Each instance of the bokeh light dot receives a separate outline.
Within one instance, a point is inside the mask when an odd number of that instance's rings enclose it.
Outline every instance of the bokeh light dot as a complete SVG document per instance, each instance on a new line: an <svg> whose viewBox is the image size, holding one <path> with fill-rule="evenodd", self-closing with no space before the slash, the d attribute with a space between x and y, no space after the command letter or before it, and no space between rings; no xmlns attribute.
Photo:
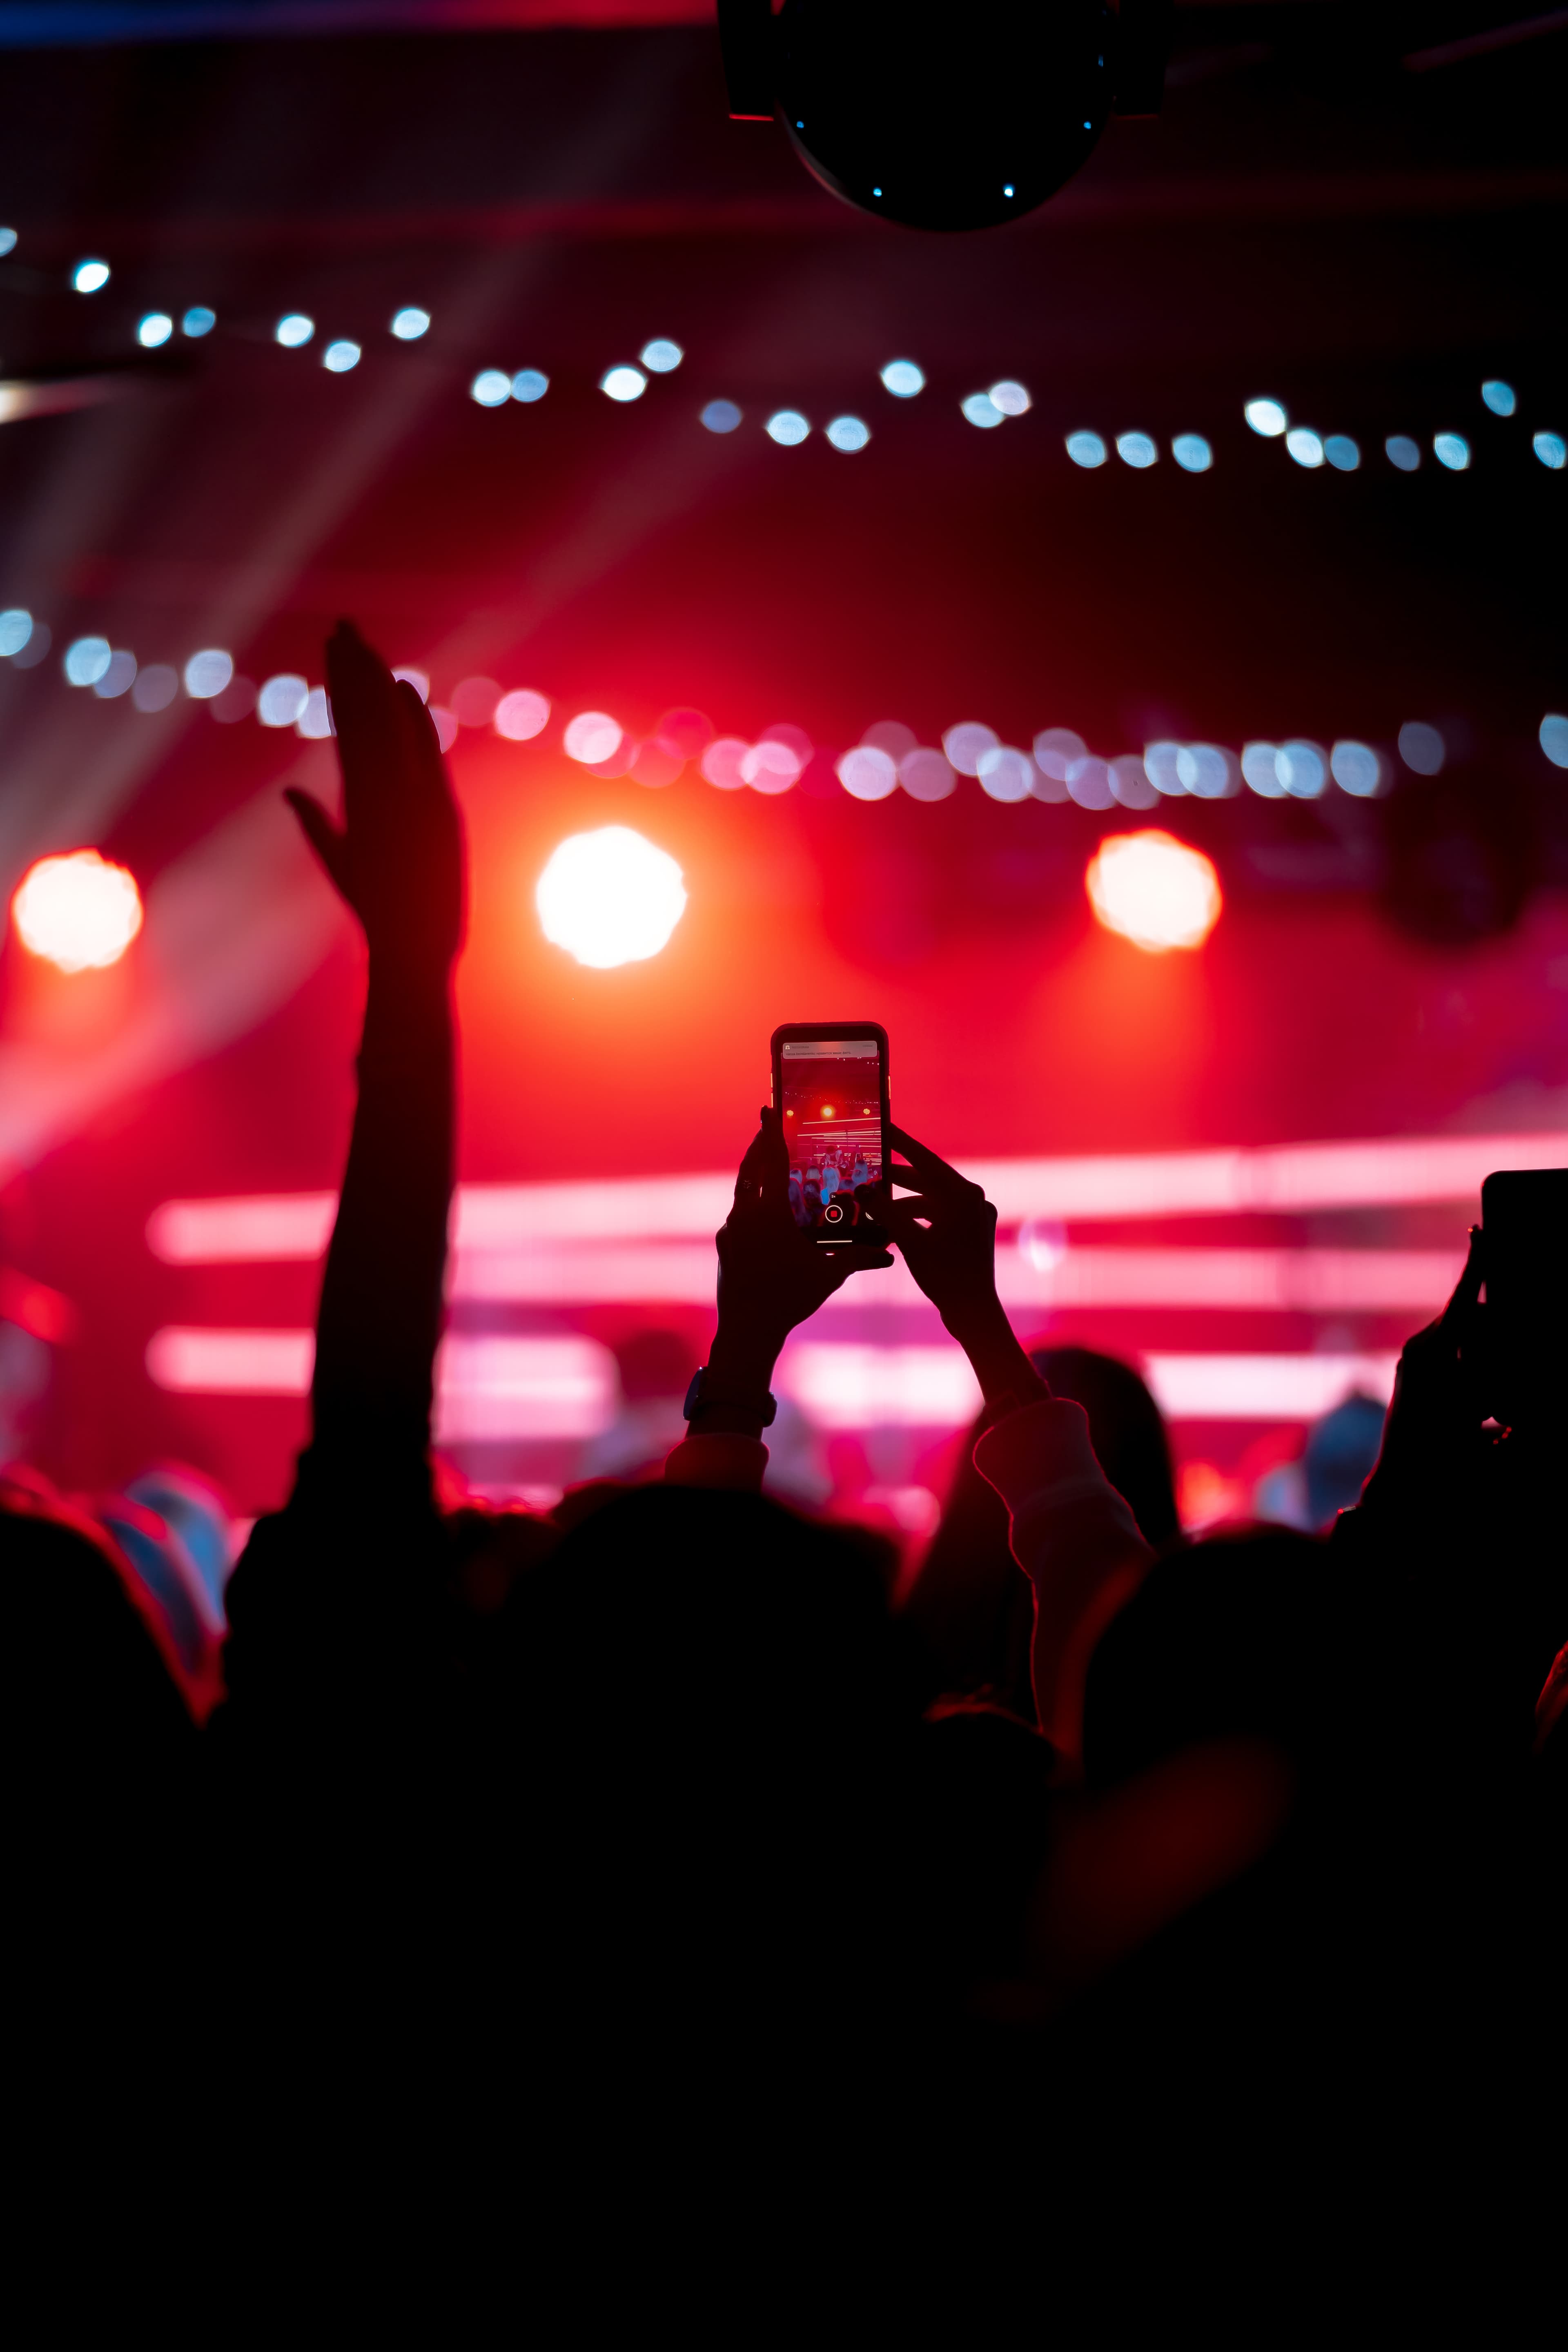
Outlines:
<svg viewBox="0 0 1568 2352"><path fill-rule="evenodd" d="M980 392L966 396L961 404L962 414L970 424L982 430L993 429L1005 422L1004 413L991 398L989 393Z"/></svg>
<svg viewBox="0 0 1568 2352"><path fill-rule="evenodd" d="M733 432L742 421L742 412L735 403L720 397L707 403L700 413L700 421L706 430L716 435L725 435Z"/></svg>
<svg viewBox="0 0 1568 2352"><path fill-rule="evenodd" d="M1532 447L1537 459L1550 470L1562 471L1568 461L1568 445L1562 435L1552 431L1542 430L1532 436Z"/></svg>
<svg viewBox="0 0 1568 2352"><path fill-rule="evenodd" d="M234 676L235 665L231 655L223 648L204 648L193 654L184 664L184 682L186 694L195 699L212 699L223 692Z"/></svg>
<svg viewBox="0 0 1568 2352"><path fill-rule="evenodd" d="M680 365L684 356L683 347L670 339L662 337L650 340L638 354L642 366L652 373L660 374L671 373Z"/></svg>
<svg viewBox="0 0 1568 2352"><path fill-rule="evenodd" d="M529 740L540 734L549 721L551 704L548 698L536 690L522 688L510 691L501 696L495 707L492 722L496 733L508 740L518 741Z"/></svg>
<svg viewBox="0 0 1568 2352"><path fill-rule="evenodd" d="M189 339L199 340L210 333L216 323L216 313L207 305L193 305L184 312L181 322L182 333Z"/></svg>
<svg viewBox="0 0 1568 2352"><path fill-rule="evenodd" d="M869 429L863 420L851 414L834 418L826 428L826 438L835 448L846 452L857 452L867 446L871 436Z"/></svg>
<svg viewBox="0 0 1568 2352"><path fill-rule="evenodd" d="M570 758L584 765L595 764L614 757L622 743L623 730L614 718L601 711L588 710L575 715L567 723L563 736L563 748Z"/></svg>
<svg viewBox="0 0 1568 2352"><path fill-rule="evenodd" d="M530 367L515 372L510 380L510 397L522 404L531 404L543 398L549 389L550 377L541 370Z"/></svg>
<svg viewBox="0 0 1568 2352"><path fill-rule="evenodd" d="M1463 436L1450 431L1436 434L1433 444L1434 454L1447 470L1460 471L1468 469L1471 459L1469 445Z"/></svg>
<svg viewBox="0 0 1568 2352"><path fill-rule="evenodd" d="M808 420L798 411L785 409L775 413L768 418L764 429L773 442L783 446L797 446L807 438L811 430Z"/></svg>
<svg viewBox="0 0 1568 2352"><path fill-rule="evenodd" d="M990 386L988 397L1005 417L1018 417L1027 413L1032 406L1032 399L1026 386L1016 380L1004 379Z"/></svg>
<svg viewBox="0 0 1568 2352"><path fill-rule="evenodd" d="M1408 473L1417 470L1421 462L1420 446L1411 437L1404 435L1394 435L1385 439L1385 453L1390 462L1400 471Z"/></svg>
<svg viewBox="0 0 1568 2352"><path fill-rule="evenodd" d="M100 257L89 257L79 261L72 268L69 279L74 289L82 294L90 294L101 289L110 281L110 267Z"/></svg>
<svg viewBox="0 0 1568 2352"><path fill-rule="evenodd" d="M1413 720L1401 726L1397 740L1400 756L1406 767L1415 773L1430 776L1439 773L1445 762L1447 747L1440 730L1435 725Z"/></svg>
<svg viewBox="0 0 1568 2352"><path fill-rule="evenodd" d="M1317 469L1323 465L1325 457L1322 437L1310 427L1293 427L1285 436L1285 445L1289 455L1297 465L1307 469Z"/></svg>
<svg viewBox="0 0 1568 2352"><path fill-rule="evenodd" d="M1549 761L1559 769L1568 769L1568 715L1549 712L1542 720L1539 730L1539 740L1542 751Z"/></svg>
<svg viewBox="0 0 1568 2352"><path fill-rule="evenodd" d="M323 351L321 363L328 372L341 374L352 371L358 363L362 355L360 344L349 339L338 339L330 343Z"/></svg>
<svg viewBox="0 0 1568 2352"><path fill-rule="evenodd" d="M0 656L10 657L20 652L28 643L33 634L34 625L31 614L24 608L9 608L0 612Z"/></svg>
<svg viewBox="0 0 1568 2352"><path fill-rule="evenodd" d="M1484 381L1480 387L1482 402L1491 413L1501 417L1510 417L1515 412L1517 404L1514 390L1507 382L1500 379Z"/></svg>
<svg viewBox="0 0 1568 2352"><path fill-rule="evenodd" d="M1098 434L1086 430L1077 430L1067 436L1065 445L1068 457L1076 466L1087 469L1100 467L1107 462L1108 451L1104 439Z"/></svg>
<svg viewBox="0 0 1568 2352"><path fill-rule="evenodd" d="M153 312L145 315L140 320L136 331L138 342L144 348L154 349L168 341L174 333L174 320L170 315L163 312Z"/></svg>
<svg viewBox="0 0 1568 2352"><path fill-rule="evenodd" d="M1335 741L1331 751L1331 770L1335 782L1342 791L1353 797L1371 798L1378 795L1383 782L1383 763L1376 751L1366 743L1352 739Z"/></svg>
<svg viewBox="0 0 1568 2352"><path fill-rule="evenodd" d="M1194 433L1185 433L1176 436L1172 442L1172 455L1180 467L1191 473L1202 473L1211 469L1213 462L1212 447L1205 436Z"/></svg>
<svg viewBox="0 0 1568 2352"><path fill-rule="evenodd" d="M398 341L409 341L420 339L427 332L431 324L431 317L427 310L417 305L408 305L401 308L395 313L390 322L390 332Z"/></svg>
<svg viewBox="0 0 1568 2352"><path fill-rule="evenodd" d="M1337 470L1349 472L1358 469L1361 462L1359 446L1352 437L1343 435L1332 435L1326 437L1323 444L1324 456L1328 464Z"/></svg>
<svg viewBox="0 0 1568 2352"><path fill-rule="evenodd" d="M1272 397L1257 397L1247 402L1244 410L1245 421L1254 432L1263 437L1278 437L1285 434L1289 425L1289 415L1283 404Z"/></svg>
<svg viewBox="0 0 1568 2352"><path fill-rule="evenodd" d="M106 673L111 657L111 647L106 638L89 635L75 640L68 647L63 658L63 670L68 684L78 688L89 688L96 684Z"/></svg>
<svg viewBox="0 0 1568 2352"><path fill-rule="evenodd" d="M957 773L972 776L977 775L979 761L983 754L999 746L999 738L990 727L979 722L962 722L945 730L942 739L942 750Z"/></svg>
<svg viewBox="0 0 1568 2352"><path fill-rule="evenodd" d="M279 320L275 329L275 339L280 345L290 349L301 347L311 340L315 331L314 322L308 315L295 312L284 315Z"/></svg>
<svg viewBox="0 0 1568 2352"><path fill-rule="evenodd" d="M926 379L920 366L911 361L900 359L890 362L880 370L880 381L890 394L900 399L913 398L923 390Z"/></svg>
<svg viewBox="0 0 1568 2352"><path fill-rule="evenodd" d="M1159 455L1157 446L1150 435L1140 431L1132 431L1117 436L1116 446L1118 454L1123 463L1135 469L1146 469L1156 463Z"/></svg>
<svg viewBox="0 0 1568 2352"><path fill-rule="evenodd" d="M510 378L500 369L489 368L480 371L473 379L469 387L470 397L478 404L490 408L500 407L510 398Z"/></svg>
<svg viewBox="0 0 1568 2352"><path fill-rule="evenodd" d="M623 404L634 402L641 397L647 387L647 377L638 368L625 364L610 367L600 380L600 389L611 401Z"/></svg>
<svg viewBox="0 0 1568 2352"><path fill-rule="evenodd" d="M258 697L257 714L260 724L274 729L292 728L303 709L310 691L308 680L298 674L281 673L269 677L263 685Z"/></svg>

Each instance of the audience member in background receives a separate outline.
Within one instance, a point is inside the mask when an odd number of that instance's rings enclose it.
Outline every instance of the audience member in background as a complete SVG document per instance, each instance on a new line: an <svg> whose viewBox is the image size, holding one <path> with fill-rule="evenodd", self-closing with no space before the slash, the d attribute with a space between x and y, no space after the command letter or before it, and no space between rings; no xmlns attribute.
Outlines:
<svg viewBox="0 0 1568 2352"><path fill-rule="evenodd" d="M904 1617L918 1640L932 1692L979 1694L1032 1722L1035 1706L1029 1679L1034 1607L1031 1591L1009 1551L1006 1507L973 1462L975 1443L992 1422L984 1410L964 1444L939 1525L904 1604ZM1172 1544L1180 1533L1167 1433L1158 1407L1141 1376L1121 1361L1082 1347L1031 1349L1031 1360L1054 1394L1072 1398L1087 1411L1092 1449L1110 1485L1126 1501L1143 1537L1156 1552Z"/></svg>
<svg viewBox="0 0 1568 2352"><path fill-rule="evenodd" d="M1383 1434L1385 1410L1372 1398L1354 1392L1311 1427L1300 1459L1279 1465L1258 1480L1255 1494L1256 1509L1260 1519L1311 1532L1327 1532L1339 1511L1354 1506L1377 1459Z"/></svg>

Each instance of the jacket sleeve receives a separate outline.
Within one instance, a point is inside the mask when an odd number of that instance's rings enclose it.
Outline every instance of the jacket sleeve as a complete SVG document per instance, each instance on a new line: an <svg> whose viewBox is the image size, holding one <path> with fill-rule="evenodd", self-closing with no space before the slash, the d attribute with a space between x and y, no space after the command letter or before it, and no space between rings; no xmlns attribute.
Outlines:
<svg viewBox="0 0 1568 2352"><path fill-rule="evenodd" d="M1008 1414L983 1434L974 1447L973 1465L1001 1496L1010 1513L1010 1549L1033 1585L1036 1614L1032 1651L1032 1676L1040 1727L1059 1752L1075 1763L1081 1761L1083 1696L1089 1658L1107 1626L1137 1589L1153 1559L1127 1504L1109 1484L1091 1448L1087 1414L1073 1401L1050 1397Z"/></svg>

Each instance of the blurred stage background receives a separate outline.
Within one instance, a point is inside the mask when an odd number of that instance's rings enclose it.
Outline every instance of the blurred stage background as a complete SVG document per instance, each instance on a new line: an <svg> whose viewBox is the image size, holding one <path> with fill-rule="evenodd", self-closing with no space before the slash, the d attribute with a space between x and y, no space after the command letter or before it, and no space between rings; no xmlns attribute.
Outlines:
<svg viewBox="0 0 1568 2352"><path fill-rule="evenodd" d="M1268 5L1183 8L1165 117L1114 125L1082 176L1038 216L982 240L916 237L858 218L800 176L772 128L726 122L713 29L674 10L396 11L256 7L0 9L0 351L13 419L0 432L0 602L32 625L0 673L0 862L7 897L37 857L91 845L135 875L147 921L120 962L68 976L7 938L0 964L0 1364L9 1444L71 1487L103 1488L173 1455L220 1479L246 1515L280 1499L300 1439L319 1253L346 1138L360 985L356 947L289 828L282 782L332 792L332 747L178 684L194 651L226 649L241 679L321 681L322 634L345 611L447 711L474 866L472 937L461 974L464 1179L440 1431L445 1450L488 1491L542 1496L658 1436L711 1328L711 1231L767 1085L767 1036L779 1020L871 1015L889 1030L894 1116L992 1183L1004 1210L1004 1288L1025 1336L1085 1339L1145 1363L1174 1422L1190 1518L1239 1509L1343 1394L1384 1393L1394 1352L1447 1294L1488 1167L1568 1160L1568 776L1542 722L1565 709L1563 551L1562 36L1411 66L1507 10ZM793 1491L865 1502L919 1533L971 1398L965 1371L900 1271L862 1280L795 1343L783 1372ZM1228 750L1223 793L998 801L972 775L941 801L853 798L836 762L879 722L932 747L965 720L1019 748L1062 728L1104 761L1165 740ZM563 836L618 823L679 862L689 904L662 952L608 971L584 968L541 935L533 887ZM1201 950L1152 956L1093 920L1083 871L1105 835L1154 824L1213 858L1226 905ZM609 713L629 753L681 709L741 743L783 739L812 755L787 791L590 772L562 743L574 714ZM1372 748L1381 792L1263 793L1234 772L1249 742ZM1266 394L1311 434L1354 439L1359 464L1302 463L1243 417ZM489 722L496 688L549 698L542 730L511 741ZM683 356L624 403L598 386L661 337ZM975 425L960 404L1001 380L1026 387L1027 412ZM125 667L73 688L62 659L94 637ZM547 376L541 398L475 399L484 371ZM894 398L879 372L903 357L924 373L918 397ZM815 428L795 446L763 429L787 409ZM1208 442L1205 471L1173 460L1176 435ZM847 415L870 439L838 449L822 428ZM1064 446L1085 431L1111 453L1086 468ZM431 324L404 342L388 322L414 305ZM110 278L86 296L71 272L100 256ZM1156 463L1118 457L1125 434L1148 435Z"/></svg>

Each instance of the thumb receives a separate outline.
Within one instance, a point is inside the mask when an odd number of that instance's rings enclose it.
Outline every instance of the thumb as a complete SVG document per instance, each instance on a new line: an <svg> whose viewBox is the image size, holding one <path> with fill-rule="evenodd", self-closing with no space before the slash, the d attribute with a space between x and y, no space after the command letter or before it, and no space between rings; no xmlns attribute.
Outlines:
<svg viewBox="0 0 1568 2352"><path fill-rule="evenodd" d="M298 788L285 787L283 795L292 810L310 845L338 892L347 899L344 856L347 836L334 826L324 810L311 796Z"/></svg>

